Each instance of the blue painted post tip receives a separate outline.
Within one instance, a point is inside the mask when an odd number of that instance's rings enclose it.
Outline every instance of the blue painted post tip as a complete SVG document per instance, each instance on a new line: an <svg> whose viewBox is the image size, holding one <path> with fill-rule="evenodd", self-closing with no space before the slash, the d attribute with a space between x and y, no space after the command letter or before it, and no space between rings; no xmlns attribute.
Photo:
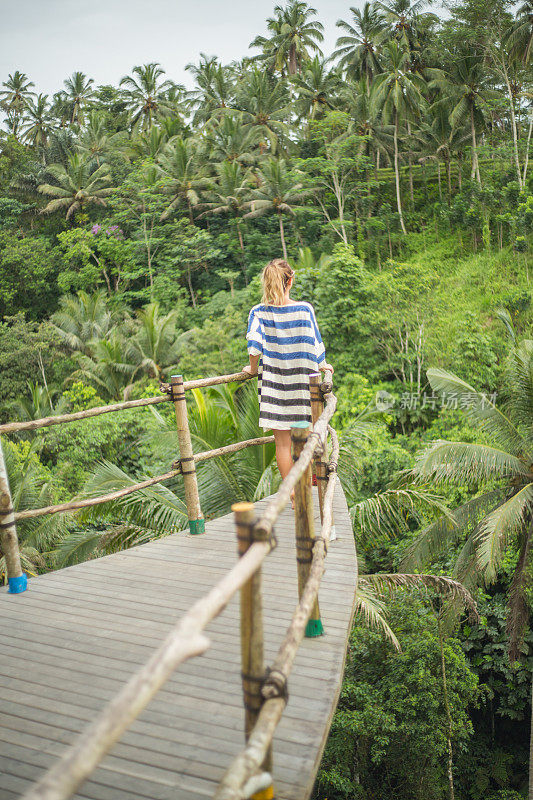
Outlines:
<svg viewBox="0 0 533 800"><path fill-rule="evenodd" d="M14 594L23 592L27 590L28 584L27 575L24 573L20 576L8 578L8 592Z"/></svg>

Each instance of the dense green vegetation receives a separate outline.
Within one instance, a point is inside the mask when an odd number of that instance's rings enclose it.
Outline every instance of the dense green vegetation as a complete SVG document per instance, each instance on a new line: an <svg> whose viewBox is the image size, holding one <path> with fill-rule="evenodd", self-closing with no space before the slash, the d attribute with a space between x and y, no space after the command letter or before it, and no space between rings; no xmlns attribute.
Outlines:
<svg viewBox="0 0 533 800"><path fill-rule="evenodd" d="M177 370L188 378L237 370L246 360L244 335L248 309L260 299L259 274L266 261L283 254L297 270L293 296L313 302L330 361L335 366L343 482L352 512L362 577L343 690L315 790L317 798L509 800L526 796L533 657L531 564L533 387L532 299L533 181L531 168L533 7L489 0L452 1L446 20L427 10L423 0L368 3L345 11L335 53L322 54L323 28L313 8L292 0L274 9L266 36L255 38L249 55L226 65L207 55L187 67L195 88L178 86L158 63L134 66L118 85L95 85L90 76L75 71L52 98L38 93L38 78L15 69L2 83L0 145L0 419L29 419L157 393L160 382ZM159 405L156 410L130 411L2 440L16 510L112 490L167 470L178 449L172 409ZM75 515L23 521L19 528L25 569L33 574L138 544L180 529L186 517L179 479ZM224 514L236 499L256 499L272 493L280 483L271 446L203 463L198 471L205 516ZM251 384L191 393L189 419L198 451L259 435L256 391ZM478 614L463 612L464 595L439 582L408 577L416 573L454 576L475 596Z"/></svg>

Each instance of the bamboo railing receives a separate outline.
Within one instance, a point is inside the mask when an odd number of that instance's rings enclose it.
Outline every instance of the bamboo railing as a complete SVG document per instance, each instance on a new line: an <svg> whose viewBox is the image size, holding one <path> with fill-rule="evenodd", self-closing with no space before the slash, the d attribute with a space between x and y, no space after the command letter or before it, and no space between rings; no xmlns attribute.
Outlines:
<svg viewBox="0 0 533 800"><path fill-rule="evenodd" d="M206 651L211 645L203 630L239 590L241 597L241 632L242 678L245 713L245 747L228 768L215 794L216 800L272 799L272 739L287 702L287 683L299 645L304 636L317 636L324 632L318 604L318 594L333 523L332 507L339 449L337 436L329 424L337 405L329 380L321 384L319 375L310 376L313 428L291 430L294 465L276 493L267 503L257 520L253 503L237 503L232 507L236 523L238 560L230 571L176 623L152 657L126 684L50 770L24 795L24 800L65 800L73 795L181 663ZM180 454L168 472L106 495L14 513L0 445L0 522L1 544L7 563L9 592L26 591L27 583L21 568L16 529L16 520L79 509L111 501L182 474L191 534L201 534L204 530L196 477L196 463L272 441L272 436L260 437L200 453L193 454L185 397L185 390L249 379L247 372L187 382L175 375L169 385L162 385L165 396L125 402L39 420L0 425L0 434L39 429L130 408L147 406L167 401L174 403ZM263 562L276 546L274 526L277 519L294 492L299 603L272 666L264 669L261 576ZM320 534L315 535L310 472L313 464L317 478L321 521ZM326 456L328 432L331 440L331 457Z"/></svg>

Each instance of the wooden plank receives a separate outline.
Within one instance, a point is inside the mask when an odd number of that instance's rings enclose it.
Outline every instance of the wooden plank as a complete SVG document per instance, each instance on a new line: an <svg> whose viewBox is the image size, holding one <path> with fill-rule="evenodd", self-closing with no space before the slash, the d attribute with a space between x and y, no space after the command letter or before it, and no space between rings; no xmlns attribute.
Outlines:
<svg viewBox="0 0 533 800"><path fill-rule="evenodd" d="M236 562L236 551L232 516L206 523L206 534L198 538L176 533L152 543L32 579L26 595L11 596L0 590L0 613L3 619L0 643L0 800L12 800L32 783L151 653L178 618ZM238 605L235 599L206 630L213 644L204 656L184 663L76 795L82 800L197 800L211 796L229 761L243 746L243 713L239 671ZM274 775L279 800L307 800L340 688L345 650L353 606L355 550L344 495L337 489L335 500L336 528L341 537L330 546L320 597L326 636L302 642L290 683L290 701L274 741ZM267 663L272 661L296 605L297 593L293 516L285 510L276 529L279 545L268 557L263 570L265 598L265 650Z"/></svg>

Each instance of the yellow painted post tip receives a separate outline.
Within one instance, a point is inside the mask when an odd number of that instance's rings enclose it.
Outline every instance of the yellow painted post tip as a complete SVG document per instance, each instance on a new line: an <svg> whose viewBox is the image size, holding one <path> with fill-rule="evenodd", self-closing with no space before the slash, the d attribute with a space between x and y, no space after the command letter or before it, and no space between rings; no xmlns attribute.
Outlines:
<svg viewBox="0 0 533 800"><path fill-rule="evenodd" d="M274 800L274 787L272 783L270 786L262 790L251 795L251 800Z"/></svg>
<svg viewBox="0 0 533 800"><path fill-rule="evenodd" d="M243 501L232 504L231 509L234 512L239 512L248 511L254 508L254 503Z"/></svg>

